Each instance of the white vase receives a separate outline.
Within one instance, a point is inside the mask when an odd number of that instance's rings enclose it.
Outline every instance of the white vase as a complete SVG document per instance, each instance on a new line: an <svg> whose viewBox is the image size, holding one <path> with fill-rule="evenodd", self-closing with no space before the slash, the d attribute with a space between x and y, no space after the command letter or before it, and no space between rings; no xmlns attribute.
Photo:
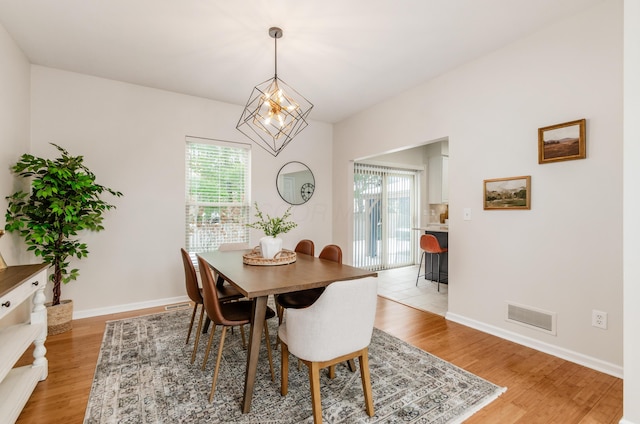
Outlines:
<svg viewBox="0 0 640 424"><path fill-rule="evenodd" d="M265 236L260 239L260 246L263 257L269 259L273 259L276 254L282 249L282 239L280 238L269 236Z"/></svg>

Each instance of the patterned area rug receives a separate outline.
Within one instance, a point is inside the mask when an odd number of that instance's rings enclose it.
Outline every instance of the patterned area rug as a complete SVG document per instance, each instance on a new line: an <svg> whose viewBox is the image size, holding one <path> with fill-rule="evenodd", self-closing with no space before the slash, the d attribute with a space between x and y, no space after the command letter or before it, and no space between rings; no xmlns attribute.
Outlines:
<svg viewBox="0 0 640 424"><path fill-rule="evenodd" d="M84 421L92 423L313 423L307 367L303 365L298 371L295 358L291 358L289 389L288 396L279 395L279 378L280 350L274 350L275 383L271 381L265 345L262 345L251 410L248 414L241 414L241 406L246 358L239 331L227 332L219 378L213 403L208 402L220 330L216 331L213 348L205 371L201 370L208 335L201 338L196 362L191 366L190 361L194 336L187 346L185 340L191 309L185 309L107 323ZM321 372L321 392L324 423L460 423L507 390L497 386L375 328L369 351L369 358L375 414L374 418L366 415L359 372L351 373L345 365L336 366L336 379L330 380L325 372ZM270 321L271 344L275 344L276 319Z"/></svg>

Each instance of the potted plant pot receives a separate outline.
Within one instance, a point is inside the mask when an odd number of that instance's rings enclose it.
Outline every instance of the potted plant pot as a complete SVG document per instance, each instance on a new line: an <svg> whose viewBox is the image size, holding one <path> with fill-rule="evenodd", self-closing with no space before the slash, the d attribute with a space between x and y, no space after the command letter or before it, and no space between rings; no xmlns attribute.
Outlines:
<svg viewBox="0 0 640 424"><path fill-rule="evenodd" d="M72 328L73 302L72 300L61 300L58 305L54 305L50 302L45 304L47 311L47 331L48 335L54 335L64 333Z"/></svg>
<svg viewBox="0 0 640 424"><path fill-rule="evenodd" d="M273 259L277 253L281 251L282 249L283 240L281 238L270 236L265 236L260 239L260 244L261 252L263 257L269 259Z"/></svg>

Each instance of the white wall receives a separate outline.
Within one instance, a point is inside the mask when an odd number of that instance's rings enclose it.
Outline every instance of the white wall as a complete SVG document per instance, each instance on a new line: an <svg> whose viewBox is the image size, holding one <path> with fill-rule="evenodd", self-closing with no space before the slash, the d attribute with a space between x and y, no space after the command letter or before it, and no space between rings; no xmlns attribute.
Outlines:
<svg viewBox="0 0 640 424"><path fill-rule="evenodd" d="M0 94L0 157L0 228L4 228L6 222L5 215L7 204L5 197L22 188L14 179L9 168L12 164L16 163L21 154L29 150L29 118L30 66L27 59L2 26L0 24ZM26 248L17 235L6 233L0 240L0 252L8 265L24 264L28 257L24 252Z"/></svg>
<svg viewBox="0 0 640 424"><path fill-rule="evenodd" d="M350 243L350 160L446 137L449 141L450 211L449 318L544 349L619 376L622 372L622 41L622 1L611 0L563 21L373 107L334 126L334 240L340 244ZM587 159L538 165L537 160L537 128L583 118L587 118ZM483 179L532 175L532 209L528 211L482 211ZM558 313L557 337L504 321L506 300ZM608 312L609 330L591 327L592 308ZM472 208L472 221L462 221L463 208Z"/></svg>
<svg viewBox="0 0 640 424"><path fill-rule="evenodd" d="M71 265L80 268L80 279L63 287L63 298L74 298L75 317L159 303L185 295L183 271L178 249L184 245L184 148L186 135L234 141L249 141L234 128L243 108L239 106L32 65L32 154L53 157L56 153L50 142L62 145L73 154L84 155L86 163L96 174L99 183L123 192L123 198L110 199L118 208L107 213L104 232L83 235L89 246L89 257ZM292 208L294 218L300 226L283 237L285 247L293 248L298 239L311 238L319 247L331 242L331 150L332 126L313 121L276 159L257 146L252 146L252 197L267 214L281 213L288 207L276 192L276 174L284 163L294 159L306 163L315 174L316 190L309 203ZM261 233L251 232L252 244L256 244Z"/></svg>
<svg viewBox="0 0 640 424"><path fill-rule="evenodd" d="M640 194L637 183L640 179L640 123L638 119L640 112L640 0L624 0L624 119L624 215L624 320L625 324L624 335L624 419L620 422L629 423L640 423L640 360L640 337L638 337L638 324L640 321L640 265L638 259L640 252L640 226L638 218L640 214Z"/></svg>

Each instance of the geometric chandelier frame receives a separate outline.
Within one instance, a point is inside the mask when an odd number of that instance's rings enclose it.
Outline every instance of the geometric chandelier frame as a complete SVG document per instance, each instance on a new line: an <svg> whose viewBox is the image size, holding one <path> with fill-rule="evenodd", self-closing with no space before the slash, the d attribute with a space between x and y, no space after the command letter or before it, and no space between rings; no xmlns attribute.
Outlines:
<svg viewBox="0 0 640 424"><path fill-rule="evenodd" d="M277 39L282 37L282 29L273 26L269 31L269 35L274 38L275 50L275 68L274 77L259 84L254 88L239 120L236 128L275 157L308 125L307 118L313 106L308 100L278 77L277 72Z"/></svg>

